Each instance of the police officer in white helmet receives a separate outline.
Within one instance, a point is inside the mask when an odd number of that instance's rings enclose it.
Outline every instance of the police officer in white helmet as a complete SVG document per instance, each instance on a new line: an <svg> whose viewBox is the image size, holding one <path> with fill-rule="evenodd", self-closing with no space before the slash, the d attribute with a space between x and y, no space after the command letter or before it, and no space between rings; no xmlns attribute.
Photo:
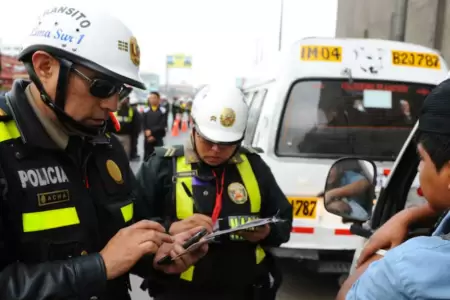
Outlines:
<svg viewBox="0 0 450 300"><path fill-rule="evenodd" d="M270 217L278 214L288 222L259 227L254 230L231 235L216 243L210 244L209 250L204 258L179 276L170 278L156 275L149 278L146 283L150 293L156 300L193 299L239 300L256 299L275 299L276 292L280 283L279 274L270 253L264 247L275 247L289 240L292 223L292 207L278 185L271 171L258 154L259 150L241 146L245 134L248 115L248 107L244 101L244 94L237 87L219 84L212 84L199 92L193 102L192 115L194 125L190 135L184 145L156 148L155 153L142 166L137 176L141 186L146 186L145 195L148 206L154 215L164 220L163 224L172 235L200 226L205 227L210 233L214 229L227 229L241 224L258 217Z"/></svg>
<svg viewBox="0 0 450 300"><path fill-rule="evenodd" d="M168 266L158 266L153 262L169 253L175 255L183 250L181 246L193 233L187 232L171 237L160 224L147 220L139 221L135 208L139 206L139 202L132 190L133 175L123 148L115 137L105 132L106 121L117 108L120 99L127 96L130 90L125 84L139 88L145 88L139 76L140 53L137 42L128 28L119 20L103 13L74 5L49 8L42 14L27 38L19 58L25 64L31 81L16 80L11 91L4 97L0 97L0 299L99 299L129 299L129 273L131 269L140 276L147 276L157 268L162 272L177 273L184 271L202 255L203 251L179 260Z"/></svg>

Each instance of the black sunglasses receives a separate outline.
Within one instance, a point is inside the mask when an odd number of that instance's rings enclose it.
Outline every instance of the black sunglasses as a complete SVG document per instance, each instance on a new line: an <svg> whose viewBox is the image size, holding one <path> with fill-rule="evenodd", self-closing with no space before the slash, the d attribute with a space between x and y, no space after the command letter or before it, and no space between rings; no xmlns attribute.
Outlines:
<svg viewBox="0 0 450 300"><path fill-rule="evenodd" d="M132 88L119 83L114 83L106 79L100 78L91 78L86 75L74 67L70 69L77 75L88 82L90 85L89 90L91 95L95 97L103 99L111 97L115 94L119 94L119 100L122 100L128 97L132 91Z"/></svg>

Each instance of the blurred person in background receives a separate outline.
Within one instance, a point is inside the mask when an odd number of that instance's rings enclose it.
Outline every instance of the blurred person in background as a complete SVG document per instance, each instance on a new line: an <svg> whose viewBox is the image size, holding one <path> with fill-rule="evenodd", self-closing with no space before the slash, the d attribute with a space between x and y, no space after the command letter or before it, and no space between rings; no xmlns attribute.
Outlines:
<svg viewBox="0 0 450 300"><path fill-rule="evenodd" d="M136 136L138 136L141 129L141 123L139 115L138 110L130 105L130 96L119 102L118 110L114 114L119 122L120 124L120 130L116 134L116 135L123 146L127 155L130 160L131 158L131 150L133 147L133 143L137 140Z"/></svg>
<svg viewBox="0 0 450 300"><path fill-rule="evenodd" d="M172 122L172 128L174 124L178 114L180 113L180 101L179 97L175 96L173 98L172 106L171 104ZM180 127L181 129L181 125L180 123Z"/></svg>
<svg viewBox="0 0 450 300"><path fill-rule="evenodd" d="M150 93L148 100L149 106L145 111L143 117L144 141L144 161L154 152L154 148L158 146L163 146L164 142L163 140L166 134L167 121L166 114L164 110L160 105L160 94L154 91Z"/></svg>
<svg viewBox="0 0 450 300"><path fill-rule="evenodd" d="M166 121L166 132L167 134L168 126L168 118L170 107L170 105L167 98L165 97L161 97L161 101L160 105L165 115Z"/></svg>
<svg viewBox="0 0 450 300"><path fill-rule="evenodd" d="M140 156L138 153L138 143L139 135L141 134L142 130L142 111L139 110L139 99L135 93L131 93L130 96L130 106L135 109L137 121L139 122L139 126L135 127L136 131L131 136L130 160L134 161L138 161L140 160Z"/></svg>

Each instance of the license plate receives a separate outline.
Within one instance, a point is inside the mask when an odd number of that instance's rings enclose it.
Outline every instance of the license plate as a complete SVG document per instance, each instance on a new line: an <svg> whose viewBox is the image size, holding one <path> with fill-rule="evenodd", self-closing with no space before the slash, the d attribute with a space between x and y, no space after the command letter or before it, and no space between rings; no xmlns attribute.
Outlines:
<svg viewBox="0 0 450 300"><path fill-rule="evenodd" d="M289 198L289 200L293 208L293 217L295 218L308 219L315 219L316 217L317 203L317 198L297 197L299 198Z"/></svg>
<svg viewBox="0 0 450 300"><path fill-rule="evenodd" d="M314 61L337 62L342 62L342 47L336 46L331 46L309 45L302 45L301 50L300 59L304 61Z"/></svg>
<svg viewBox="0 0 450 300"><path fill-rule="evenodd" d="M441 69L440 59L438 55L429 53L424 53L404 51L398 51L392 50L392 64L398 66L402 66L417 67L433 69Z"/></svg>

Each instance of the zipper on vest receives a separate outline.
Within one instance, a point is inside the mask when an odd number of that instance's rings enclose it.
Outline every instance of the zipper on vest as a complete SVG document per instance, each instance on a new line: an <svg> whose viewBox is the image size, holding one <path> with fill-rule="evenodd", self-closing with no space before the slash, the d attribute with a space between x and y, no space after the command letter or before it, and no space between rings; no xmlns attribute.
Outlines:
<svg viewBox="0 0 450 300"><path fill-rule="evenodd" d="M87 164L92 154L92 152L89 152L84 159L82 165L81 169L82 179L84 184L87 189L89 189L89 182L87 174Z"/></svg>

